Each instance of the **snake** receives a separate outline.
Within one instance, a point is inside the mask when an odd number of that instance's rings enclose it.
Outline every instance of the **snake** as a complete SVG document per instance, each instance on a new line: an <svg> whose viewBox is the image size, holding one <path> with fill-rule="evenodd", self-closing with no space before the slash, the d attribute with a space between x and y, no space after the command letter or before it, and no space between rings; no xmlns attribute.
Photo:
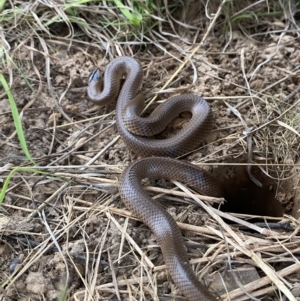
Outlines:
<svg viewBox="0 0 300 301"><path fill-rule="evenodd" d="M143 78L143 70L139 62L131 57L124 56L113 59L107 66L102 80L100 70L96 69L91 73L87 90L88 98L100 105L106 105L116 100L116 123L119 134L128 148L142 158L135 161L125 168L119 179L119 191L122 201L129 210L152 230L161 249L166 266L173 281L188 301L212 301L216 300L213 294L201 284L190 265L182 234L175 221L167 211L156 201L151 198L145 191L141 182L143 178L174 180L182 182L202 194L218 197L222 197L224 193L222 185L208 172L190 163L174 159L193 150L198 147L210 130L212 125L212 113L209 105L202 97L192 94L184 94L170 98L156 107L148 117L140 117L145 101L141 89ZM163 131L169 122L181 113L187 111L191 112L192 116L187 125L176 134L166 139L158 139L154 136Z"/></svg>
<svg viewBox="0 0 300 301"><path fill-rule="evenodd" d="M211 129L213 120L211 110L209 105L204 99L197 95L191 94L183 94L171 98L161 104L146 118L139 116L144 106L144 99L143 95L140 91L143 79L143 70L139 62L132 57L117 57L106 66L103 81L99 70L95 69L90 76L87 92L89 99L101 105L105 105L117 100L116 107L116 121L117 129L122 139L128 148L133 152L143 157L156 156L177 157L195 150L200 145ZM169 122L183 112L191 112L192 116L188 123L178 134L165 139L156 139L152 136L159 133L166 127ZM122 77L126 77L125 82L121 88Z"/></svg>

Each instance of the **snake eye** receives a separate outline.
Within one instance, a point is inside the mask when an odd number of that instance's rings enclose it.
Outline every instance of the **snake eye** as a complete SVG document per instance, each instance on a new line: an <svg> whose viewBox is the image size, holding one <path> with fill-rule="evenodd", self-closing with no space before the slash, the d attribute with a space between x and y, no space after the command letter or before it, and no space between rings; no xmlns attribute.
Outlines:
<svg viewBox="0 0 300 301"><path fill-rule="evenodd" d="M97 69L93 69L91 73L88 80L89 82L94 81L99 81L101 79L101 75L99 70Z"/></svg>

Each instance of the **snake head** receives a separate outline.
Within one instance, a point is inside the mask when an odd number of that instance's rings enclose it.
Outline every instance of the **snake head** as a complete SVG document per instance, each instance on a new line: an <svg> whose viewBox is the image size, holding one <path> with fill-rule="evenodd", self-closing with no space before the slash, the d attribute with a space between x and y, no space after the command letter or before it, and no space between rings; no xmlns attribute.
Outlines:
<svg viewBox="0 0 300 301"><path fill-rule="evenodd" d="M89 80L88 80L89 82L94 81L98 82L101 78L101 74L99 70L97 69L93 69L91 72L90 77L89 75Z"/></svg>

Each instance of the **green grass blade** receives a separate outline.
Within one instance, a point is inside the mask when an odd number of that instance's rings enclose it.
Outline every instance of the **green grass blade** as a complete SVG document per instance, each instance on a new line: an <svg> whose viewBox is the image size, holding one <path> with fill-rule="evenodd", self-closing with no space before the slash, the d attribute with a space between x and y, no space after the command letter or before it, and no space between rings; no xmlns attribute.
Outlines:
<svg viewBox="0 0 300 301"><path fill-rule="evenodd" d="M57 299L57 301L66 301L68 297L68 290L65 288L63 288L63 289L60 293Z"/></svg>
<svg viewBox="0 0 300 301"><path fill-rule="evenodd" d="M131 24L136 25L140 25L140 24L142 20L140 15L136 14L132 14L123 4L120 0L114 0L115 3L118 7L122 13L127 19Z"/></svg>
<svg viewBox="0 0 300 301"><path fill-rule="evenodd" d="M0 10L1 12L6 2L6 0L0 0Z"/></svg>
<svg viewBox="0 0 300 301"><path fill-rule="evenodd" d="M30 154L28 150L23 130L17 107L12 94L8 85L3 75L1 73L0 75L0 81L8 97L11 109L15 127L21 147L25 155L31 163L35 164L35 163Z"/></svg>
<svg viewBox="0 0 300 301"><path fill-rule="evenodd" d="M45 175L49 173L41 171L40 171L36 169L27 167L16 167L10 172L4 183L0 193L0 205L1 205L3 201L9 184L10 180L14 173L19 171L35 173L41 174Z"/></svg>

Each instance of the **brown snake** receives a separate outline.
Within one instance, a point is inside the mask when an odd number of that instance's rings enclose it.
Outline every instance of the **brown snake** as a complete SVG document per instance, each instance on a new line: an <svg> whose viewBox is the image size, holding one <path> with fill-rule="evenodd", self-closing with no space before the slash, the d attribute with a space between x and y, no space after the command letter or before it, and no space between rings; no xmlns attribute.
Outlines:
<svg viewBox="0 0 300 301"><path fill-rule="evenodd" d="M143 71L140 65L135 59L128 57L118 57L108 64L104 76L104 85L103 90L100 78L100 74L97 70L91 75L88 88L88 95L90 99L102 105L107 104L117 99L116 110L116 124L121 137L130 150L144 157L151 156L164 156L175 157L186 153L197 148L202 141L198 138L205 136L210 129L212 122L212 116L210 108L206 101L199 96L188 94L173 97L156 108L148 118L138 117L144 106L144 98L140 91L143 78ZM161 248L166 265L174 282L189 301L212 301L217 299L199 282L189 263L182 235L175 221L164 209L160 204L149 197L142 187L141 182L142 178L161 178L180 181L204 194L217 197L223 196L223 190L218 181L205 171L193 165L170 158L160 157L152 157L138 160L134 162L124 170L119 180L119 189L122 200L129 209L155 233L157 241ZM170 138L160 140L149 137L162 131L168 122L184 111L190 111L192 115L189 124L176 135ZM125 75L125 81L121 89L121 81ZM168 120L165 124L163 120Z"/></svg>
<svg viewBox="0 0 300 301"><path fill-rule="evenodd" d="M104 78L104 87L101 92L101 81L99 81L100 75L97 69L91 76L88 88L88 95L90 99L102 105L107 104L117 99L116 110L116 122L118 131L123 140L130 150L144 157L153 156L163 156L176 157L189 152L197 148L202 142L204 136L211 130L212 120L212 116L210 108L207 102L202 98L198 96L190 94L186 94L173 97L156 108L148 118L138 117L144 106L144 98L140 91L143 79L143 71L139 63L134 59L130 57L118 57L108 64L105 71ZM160 140L145 136L151 136L162 131L170 121L176 117L181 113L189 110L192 114L191 119L186 127L181 130L179 134L166 139ZM120 92L120 85L124 75L126 79Z"/></svg>

